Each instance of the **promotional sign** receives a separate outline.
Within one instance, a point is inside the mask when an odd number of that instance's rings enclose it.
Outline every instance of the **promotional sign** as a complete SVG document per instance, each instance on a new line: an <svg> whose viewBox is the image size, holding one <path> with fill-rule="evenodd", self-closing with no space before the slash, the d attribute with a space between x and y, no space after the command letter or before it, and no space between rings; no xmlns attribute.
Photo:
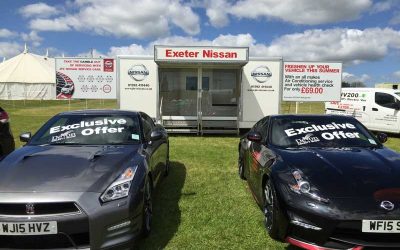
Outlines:
<svg viewBox="0 0 400 250"><path fill-rule="evenodd" d="M131 110L139 110L145 112L152 117L157 117L158 85L158 67L153 57L118 56L118 65L119 99L120 109Z"/></svg>
<svg viewBox="0 0 400 250"><path fill-rule="evenodd" d="M277 59L275 60L269 59L250 60L243 68L242 87L241 93L242 97L242 118L240 123L240 127L250 127L262 117L274 114L278 114L280 109L280 91L281 73L282 59Z"/></svg>
<svg viewBox="0 0 400 250"><path fill-rule="evenodd" d="M284 62L283 73L283 101L340 101L342 77L342 63L308 62Z"/></svg>
<svg viewBox="0 0 400 250"><path fill-rule="evenodd" d="M157 46L157 44L154 48L155 50L154 54L155 56L154 61L160 61L195 62L248 62L248 48L242 47L186 47L164 46Z"/></svg>
<svg viewBox="0 0 400 250"><path fill-rule="evenodd" d="M94 58L55 58L56 72L56 99L116 99L116 67L114 59Z"/></svg>

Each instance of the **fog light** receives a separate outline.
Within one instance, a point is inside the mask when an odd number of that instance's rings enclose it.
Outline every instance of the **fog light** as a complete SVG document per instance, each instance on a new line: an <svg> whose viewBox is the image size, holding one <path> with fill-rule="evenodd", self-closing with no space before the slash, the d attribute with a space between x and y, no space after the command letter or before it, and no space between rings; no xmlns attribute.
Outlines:
<svg viewBox="0 0 400 250"><path fill-rule="evenodd" d="M322 228L314 226L315 225L311 225L301 221L297 220L293 219L295 220L291 220L291 224L295 224L294 225L302 227L308 229L316 230L318 231L322 230Z"/></svg>
<svg viewBox="0 0 400 250"><path fill-rule="evenodd" d="M125 221L125 222L112 226L107 229L108 231L112 231L122 228L129 226L131 223L131 221Z"/></svg>

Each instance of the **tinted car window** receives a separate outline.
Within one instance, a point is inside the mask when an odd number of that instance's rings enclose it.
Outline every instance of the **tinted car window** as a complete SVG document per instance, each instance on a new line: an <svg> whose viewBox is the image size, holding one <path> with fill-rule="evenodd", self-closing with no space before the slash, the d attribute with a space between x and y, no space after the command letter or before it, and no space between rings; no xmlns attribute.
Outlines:
<svg viewBox="0 0 400 250"><path fill-rule="evenodd" d="M263 119L261 126L259 130L260 133L262 137L262 141L266 142L265 141L267 136L268 128L269 117L267 117Z"/></svg>
<svg viewBox="0 0 400 250"><path fill-rule="evenodd" d="M150 139L151 133L153 130L155 126L153 121L150 117L145 114L142 113L141 115L142 117L143 131L145 139L148 140Z"/></svg>
<svg viewBox="0 0 400 250"><path fill-rule="evenodd" d="M50 144L72 144L83 145L92 144L96 145L117 144L134 144L139 142L140 138L140 130L137 117L133 117L120 115L116 116L104 115L59 115L61 116L56 116L50 120L35 134L29 144L33 145Z"/></svg>
<svg viewBox="0 0 400 250"><path fill-rule="evenodd" d="M271 131L270 140L273 145L284 147L334 147L338 148L345 147L367 147L376 146L379 144L372 136L359 122L354 119L343 117L331 117L279 117L273 118L271 125L272 126Z"/></svg>
<svg viewBox="0 0 400 250"><path fill-rule="evenodd" d="M375 100L376 104L380 105L381 106L389 108L393 108L393 106L397 101L397 99L393 96L389 94L385 93L377 92L375 94Z"/></svg>

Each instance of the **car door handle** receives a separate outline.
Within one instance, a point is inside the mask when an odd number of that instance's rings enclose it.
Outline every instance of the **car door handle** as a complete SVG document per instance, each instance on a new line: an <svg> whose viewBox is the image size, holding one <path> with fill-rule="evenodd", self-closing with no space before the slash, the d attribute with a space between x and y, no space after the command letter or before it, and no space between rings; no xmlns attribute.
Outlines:
<svg viewBox="0 0 400 250"><path fill-rule="evenodd" d="M378 109L376 108L372 108L372 111L378 111Z"/></svg>

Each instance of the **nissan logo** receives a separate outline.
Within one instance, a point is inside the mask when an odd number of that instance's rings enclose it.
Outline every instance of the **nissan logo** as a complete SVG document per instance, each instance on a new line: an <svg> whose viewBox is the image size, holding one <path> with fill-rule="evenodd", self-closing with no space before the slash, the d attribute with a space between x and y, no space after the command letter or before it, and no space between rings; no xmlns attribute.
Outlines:
<svg viewBox="0 0 400 250"><path fill-rule="evenodd" d="M382 201L380 205L380 207L386 210L391 211L394 209L394 204L392 202L388 201Z"/></svg>
<svg viewBox="0 0 400 250"><path fill-rule="evenodd" d="M34 204L26 204L26 214L30 215L34 215L35 213L35 209Z"/></svg>
<svg viewBox="0 0 400 250"><path fill-rule="evenodd" d="M138 64L133 66L128 70L128 75L133 79L137 81L143 81L149 74L149 72L146 67L142 64Z"/></svg>
<svg viewBox="0 0 400 250"><path fill-rule="evenodd" d="M113 62L111 61L105 61L105 66L110 67L114 66L113 65Z"/></svg>
<svg viewBox="0 0 400 250"><path fill-rule="evenodd" d="M268 81L272 75L272 74L268 67L266 66L260 66L256 68L251 72L251 75L256 81L260 83L264 83Z"/></svg>

